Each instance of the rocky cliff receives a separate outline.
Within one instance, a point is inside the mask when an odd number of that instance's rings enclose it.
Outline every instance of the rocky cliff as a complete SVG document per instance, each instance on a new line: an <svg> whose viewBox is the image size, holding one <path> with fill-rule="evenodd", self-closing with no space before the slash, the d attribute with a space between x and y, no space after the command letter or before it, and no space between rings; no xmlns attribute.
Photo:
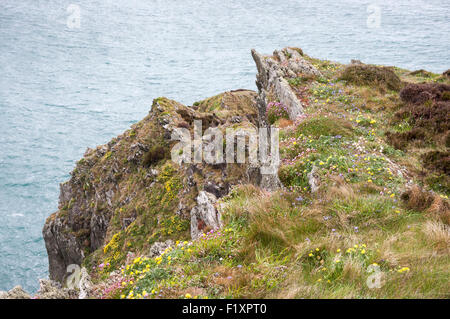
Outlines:
<svg viewBox="0 0 450 319"><path fill-rule="evenodd" d="M302 73L316 75L321 73L300 55L298 50L288 48L277 52L274 57L266 57L252 51L258 69L257 84L259 93L243 90L227 92L189 106L164 98L155 99L148 116L130 129L107 144L98 147L94 150L88 149L71 174L71 179L60 186L59 210L47 219L43 232L49 259L50 278L59 281L63 279L70 264L82 264L85 257L103 246L108 238L117 232L132 229L139 234L140 246L150 245L154 241L169 238L186 240L188 233L195 240L202 231L220 228L220 219L214 205L218 198L228 194L231 186L240 183L250 183L271 190L281 186L277 173L261 175L258 165L238 164L227 164L207 165L203 163L177 164L170 161L170 151L174 144L170 137L175 128L188 128L192 133L195 119L201 121L204 133L210 127L219 128L224 134L227 128L257 128L266 126L266 108L269 100L278 100L287 106L292 119L303 113L302 104L291 89L285 77ZM114 262L121 261L124 256L113 256Z"/></svg>
<svg viewBox="0 0 450 319"><path fill-rule="evenodd" d="M280 297L416 297L441 296L448 288L443 279L448 273L449 232L448 125L450 86L448 76L421 71L411 72L397 68L366 65L358 61L347 65L311 58L297 48L285 48L267 56L251 50L257 68L256 83L259 92L244 90L229 91L187 106L163 97L154 100L146 117L109 143L87 151L72 172L70 180L61 185L58 210L47 219L43 232L49 259L50 279L66 284L69 265L83 265L85 287L80 295L101 298ZM231 129L244 133L222 143L220 149L234 148L253 129L279 127L279 146L281 161L274 170L265 170L267 162L248 160L254 146L251 142L246 146L245 162L196 161L196 139L186 148L176 146L182 138L200 136L203 154L218 158L216 138ZM56 297L70 298L79 297L79 291L66 290L54 282L44 281L38 298ZM380 270L383 288L376 290L367 289L366 280L368 266ZM2 297L25 297L24 291L17 287ZM194 154L193 161L181 161Z"/></svg>

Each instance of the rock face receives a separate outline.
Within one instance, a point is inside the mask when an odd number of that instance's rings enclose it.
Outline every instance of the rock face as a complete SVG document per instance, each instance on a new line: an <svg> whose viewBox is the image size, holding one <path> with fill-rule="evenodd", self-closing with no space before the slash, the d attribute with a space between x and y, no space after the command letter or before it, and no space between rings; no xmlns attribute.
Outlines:
<svg viewBox="0 0 450 319"><path fill-rule="evenodd" d="M256 84L258 88L258 104L260 121L264 123L266 109L269 102L278 100L287 107L290 119L294 120L299 116L304 113L302 104L290 86L287 79L291 78L295 78L299 76L320 76L321 74L316 68L303 57L300 49L290 48L274 51L273 56L265 56L260 54L253 49L251 52L257 67L258 72L257 77Z"/></svg>
<svg viewBox="0 0 450 319"><path fill-rule="evenodd" d="M223 93L189 107L165 98L155 99L149 115L130 129L107 144L93 149L88 149L71 174L71 179L61 185L59 210L48 218L43 229L43 234L49 258L50 279L61 283L67 275L67 267L72 264L81 265L84 259L95 251L102 250L100 263L111 264L124 261L128 247L137 241L149 250L152 243L149 238L160 240L185 240L187 235L196 238L205 230L220 228L220 218L214 205L217 199L227 194L233 185L243 183L262 185L274 188L280 185L276 171L271 178L264 177L258 167L247 163L210 163L203 161L172 161L170 157L174 146L181 141L172 140L178 129L185 128L190 136L194 136L195 121L200 121L204 153L211 147L214 136L208 129L215 128L222 132L224 137L228 128L247 130L258 128L259 122L255 91L237 90ZM187 159L189 152L177 151L181 159Z"/></svg>
<svg viewBox="0 0 450 319"><path fill-rule="evenodd" d="M278 174L278 162L263 163L260 156L256 162L248 160L257 143L245 142L244 162L234 161L239 157L233 152L239 139L246 141L246 133L268 128L265 110L269 101L279 101L288 107L290 119L295 119L304 112L302 103L290 87L287 79L302 76L317 76L321 74L303 57L300 49L286 48L275 52L273 56L263 56L252 49L252 54L258 69L257 79L258 93L247 90L238 90L226 92L196 103L192 106L186 106L166 98L155 99L149 113L144 119L110 142L95 149L88 149L71 174L71 179L61 185L58 211L48 218L43 229L43 234L49 258L50 279L61 282L66 278L68 266L74 264L81 265L87 256L91 265L118 265L126 260L129 247L138 246L140 251L147 251L157 255L168 240L184 240L190 235L194 240L204 232L221 227L221 219L216 207L217 200L227 194L234 184L253 184L270 191L282 187ZM239 134L231 141L217 143L218 135L225 137L228 129L238 130ZM83 276L79 297L84 298L89 295L89 276ZM232 162L228 162L228 155L220 162L220 155L229 145L233 145ZM189 143L177 148L183 138L187 138ZM269 139L277 137L269 129ZM202 126L197 130L198 121Z"/></svg>

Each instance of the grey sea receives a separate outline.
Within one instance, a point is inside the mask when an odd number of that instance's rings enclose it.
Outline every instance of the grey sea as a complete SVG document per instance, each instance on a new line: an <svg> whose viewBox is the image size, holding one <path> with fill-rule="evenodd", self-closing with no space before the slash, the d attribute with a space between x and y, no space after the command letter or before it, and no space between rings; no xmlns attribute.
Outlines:
<svg viewBox="0 0 450 319"><path fill-rule="evenodd" d="M76 160L80 159L86 148L105 143L145 116L149 110L153 97L166 96L190 105L197 100L228 90L242 88L255 89L255 67L250 55L250 48L266 53L285 46L298 46L311 56L342 62L359 59L365 62L441 72L449 68L450 36L449 24L450 2L434 0L359 1L287 0L279 1L201 0L88 0L67 1L35 0L0 0L0 290L7 290L19 284L33 293L38 287L37 279L48 276L46 251L41 232L46 217L57 209L60 182L67 180Z"/></svg>

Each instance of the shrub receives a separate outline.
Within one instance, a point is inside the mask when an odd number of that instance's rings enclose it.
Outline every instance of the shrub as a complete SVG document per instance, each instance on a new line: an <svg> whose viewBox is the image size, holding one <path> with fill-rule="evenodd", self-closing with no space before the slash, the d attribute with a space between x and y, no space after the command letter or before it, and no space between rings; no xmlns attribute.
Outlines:
<svg viewBox="0 0 450 319"><path fill-rule="evenodd" d="M415 104L423 104L429 100L434 101L444 101L448 97L450 89L450 85L433 83L417 84L410 83L401 90L400 94L400 98L405 102Z"/></svg>
<svg viewBox="0 0 450 319"><path fill-rule="evenodd" d="M397 91L401 90L402 84L400 78L396 75L392 69L388 67L380 67L371 65L357 64L351 64L345 68L340 78L341 79L354 84L359 85L364 85L375 86L386 89Z"/></svg>

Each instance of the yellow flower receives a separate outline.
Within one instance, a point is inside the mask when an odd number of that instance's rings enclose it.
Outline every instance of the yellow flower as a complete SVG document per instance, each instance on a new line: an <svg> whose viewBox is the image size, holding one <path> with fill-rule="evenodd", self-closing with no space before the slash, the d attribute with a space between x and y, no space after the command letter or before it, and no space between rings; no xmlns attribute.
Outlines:
<svg viewBox="0 0 450 319"><path fill-rule="evenodd" d="M185 298L189 298L188 299L193 297L188 293L186 293L185 296Z"/></svg>
<svg viewBox="0 0 450 319"><path fill-rule="evenodd" d="M366 250L365 252L365 249L362 249L361 252L361 254L365 254Z"/></svg>
<svg viewBox="0 0 450 319"><path fill-rule="evenodd" d="M122 294L120 297L120 299L124 299L125 297L126 296Z"/></svg>
<svg viewBox="0 0 450 319"><path fill-rule="evenodd" d="M337 253L339 253L341 250L342 249L337 249Z"/></svg>
<svg viewBox="0 0 450 319"><path fill-rule="evenodd" d="M395 194L393 192L390 196L391 198L395 197Z"/></svg>
<svg viewBox="0 0 450 319"><path fill-rule="evenodd" d="M319 251L319 248L314 249L317 251Z"/></svg>

